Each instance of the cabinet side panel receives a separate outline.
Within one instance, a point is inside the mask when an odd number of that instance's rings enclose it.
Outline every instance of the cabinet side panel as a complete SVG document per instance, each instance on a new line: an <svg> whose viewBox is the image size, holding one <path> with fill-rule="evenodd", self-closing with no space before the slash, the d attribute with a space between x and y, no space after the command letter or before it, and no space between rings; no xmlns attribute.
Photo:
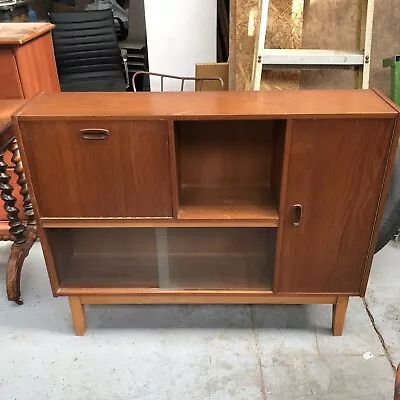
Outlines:
<svg viewBox="0 0 400 400"><path fill-rule="evenodd" d="M47 92L59 92L60 88L55 60L51 34L49 32L15 49L16 58L22 86L25 98L29 98L42 91Z"/></svg>
<svg viewBox="0 0 400 400"><path fill-rule="evenodd" d="M392 140L390 146L390 154L387 161L384 179L382 183L382 188L380 196L379 203L374 223L374 231L371 239L369 251L360 292L360 296L365 296L367 286L373 257L378 239L381 220L384 212L387 197L391 182L391 176L396 155L396 151L398 151L398 143L400 135L400 119L398 116L395 127L393 130Z"/></svg>
<svg viewBox="0 0 400 400"><path fill-rule="evenodd" d="M39 237L46 265L53 295L56 296L60 286L58 276L49 243L41 222L39 215L35 193L31 178L28 161L26 157L24 145L24 138L21 132L20 125L17 121L15 115L13 118L13 124L23 164L28 187L31 200L34 211L36 223L36 230Z"/></svg>
<svg viewBox="0 0 400 400"><path fill-rule="evenodd" d="M24 97L20 81L17 65L14 57L14 53L12 49L0 49L0 64L1 68L0 81L0 99L23 99Z"/></svg>
<svg viewBox="0 0 400 400"><path fill-rule="evenodd" d="M278 292L286 293L359 293L367 259L386 166L393 132L394 120L331 119L293 121L289 163L286 200L283 212L283 229L281 262L279 273ZM300 205L302 209L301 218L298 212L293 217L293 205ZM299 220L299 225L295 226L294 219Z"/></svg>

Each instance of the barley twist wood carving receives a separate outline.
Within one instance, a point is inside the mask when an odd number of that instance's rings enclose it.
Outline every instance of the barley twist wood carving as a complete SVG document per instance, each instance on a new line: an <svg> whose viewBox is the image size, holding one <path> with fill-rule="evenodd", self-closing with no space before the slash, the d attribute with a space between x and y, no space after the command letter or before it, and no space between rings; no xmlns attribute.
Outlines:
<svg viewBox="0 0 400 400"><path fill-rule="evenodd" d="M7 213L10 234L13 235L15 243L20 244L24 243L26 239L24 234L25 230L25 226L24 225L18 216L19 210L15 205L16 203L16 199L13 195L13 188L9 183L11 178L7 171L8 166L3 157L4 155L4 150L0 152L0 190L1 194L0 196L4 203L4 208Z"/></svg>
<svg viewBox="0 0 400 400"><path fill-rule="evenodd" d="M20 187L20 193L23 199L23 205L24 213L27 218L27 226L35 226L35 222L34 213L29 193L25 175L17 142L15 139L10 145L8 150L12 152L12 157L11 161L13 162L15 166L14 170L18 177L17 183Z"/></svg>

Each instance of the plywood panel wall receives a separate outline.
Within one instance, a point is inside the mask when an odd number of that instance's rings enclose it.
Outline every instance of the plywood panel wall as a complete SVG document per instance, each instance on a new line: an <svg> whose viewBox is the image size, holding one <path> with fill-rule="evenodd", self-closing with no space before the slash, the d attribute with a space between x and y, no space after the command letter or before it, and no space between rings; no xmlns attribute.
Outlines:
<svg viewBox="0 0 400 400"><path fill-rule="evenodd" d="M355 36L357 24L357 0L305 0L302 29L298 28L302 38L296 42L292 36L292 45L295 46L301 42L301 46L305 48L347 49L354 50L357 45ZM388 95L390 91L390 70L382 68L382 59L391 55L400 54L400 9L398 0L375 0L374 26L373 31L370 87L376 87ZM252 58L254 50L254 37L248 37L248 23L251 10L258 7L258 0L232 0L236 5L237 10L235 14L237 20L235 25L236 43L236 58L234 63L236 67L235 82L237 89L242 90L249 88L251 73ZM349 70L345 71L338 71L327 70L323 71L302 71L300 77L300 88L353 88L353 72ZM267 37L267 46L270 42L274 47L284 47L285 35ZM263 88L270 88L270 83L266 82L264 73L262 85ZM299 78L295 75L288 80L293 79L295 88ZM284 33L284 24L278 24Z"/></svg>
<svg viewBox="0 0 400 400"><path fill-rule="evenodd" d="M231 60L236 59L230 64L234 64L237 90L249 90L251 86L251 74L255 44L255 35L257 31L259 16L259 0L237 0L231 2L231 8L235 7L234 16L231 12L231 28L235 30L236 41L235 54L230 56ZM269 28L266 36L265 47L272 48L297 48L301 47L301 40L303 0L270 0L268 23ZM299 80L300 76L298 71L270 71L263 71L262 85L262 89L297 89L299 86Z"/></svg>

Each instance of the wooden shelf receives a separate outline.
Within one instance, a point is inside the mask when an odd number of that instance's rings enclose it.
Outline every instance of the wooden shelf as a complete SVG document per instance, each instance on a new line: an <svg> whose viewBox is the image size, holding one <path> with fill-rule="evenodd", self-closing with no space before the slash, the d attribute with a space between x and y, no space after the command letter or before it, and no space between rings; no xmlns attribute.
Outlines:
<svg viewBox="0 0 400 400"><path fill-rule="evenodd" d="M183 187L181 193L178 218L184 220L262 220L267 227L277 227L279 217L273 201L269 187L238 188L208 187Z"/></svg>

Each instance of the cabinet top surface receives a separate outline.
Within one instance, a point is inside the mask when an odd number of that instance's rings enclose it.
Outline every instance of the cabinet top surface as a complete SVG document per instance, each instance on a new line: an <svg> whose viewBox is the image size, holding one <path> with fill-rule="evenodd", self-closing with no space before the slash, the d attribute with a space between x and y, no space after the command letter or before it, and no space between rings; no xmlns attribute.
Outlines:
<svg viewBox="0 0 400 400"><path fill-rule="evenodd" d="M50 23L2 23L0 27L0 45L21 45L53 29L54 25Z"/></svg>
<svg viewBox="0 0 400 400"><path fill-rule="evenodd" d="M169 118L177 120L203 119L284 118L292 117L301 118L320 118L332 116L353 117L359 116L366 117L372 117L394 118L398 112L376 93L372 90L302 90L300 91L235 92L191 92L159 93L45 93L33 99L18 115L18 119L40 120L75 119L158 119Z"/></svg>

